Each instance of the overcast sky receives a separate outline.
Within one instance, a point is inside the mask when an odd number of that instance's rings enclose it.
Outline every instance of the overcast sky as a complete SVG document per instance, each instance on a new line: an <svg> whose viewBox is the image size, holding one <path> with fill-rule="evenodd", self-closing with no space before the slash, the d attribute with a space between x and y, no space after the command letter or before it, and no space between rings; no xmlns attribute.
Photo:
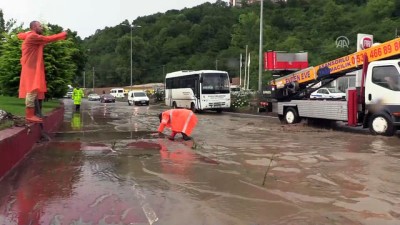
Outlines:
<svg viewBox="0 0 400 225"><path fill-rule="evenodd" d="M18 23L24 23L24 27L28 27L29 23L33 20L38 20L42 22L60 25L65 29L70 29L78 32L78 35L84 38L94 34L97 29L102 29L107 26L109 27L117 25L126 19L132 22L135 19L140 16L150 15L159 12L165 12L171 9L178 9L189 8L207 2L215 3L215 0L158 0L154 1L148 0L0 0L0 7L3 11L4 17L6 21L12 18L16 19Z"/></svg>

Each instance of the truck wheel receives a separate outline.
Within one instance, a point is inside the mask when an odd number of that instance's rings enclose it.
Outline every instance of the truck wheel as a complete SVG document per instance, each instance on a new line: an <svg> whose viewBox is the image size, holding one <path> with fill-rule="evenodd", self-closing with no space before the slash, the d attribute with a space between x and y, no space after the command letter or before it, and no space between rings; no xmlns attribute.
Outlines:
<svg viewBox="0 0 400 225"><path fill-rule="evenodd" d="M298 123L300 120L300 119L298 115L297 110L295 108L289 107L286 111L284 117L285 123L290 124Z"/></svg>
<svg viewBox="0 0 400 225"><path fill-rule="evenodd" d="M128 99L128 105L131 106L132 104Z"/></svg>
<svg viewBox="0 0 400 225"><path fill-rule="evenodd" d="M394 127L389 115L385 113L378 113L371 116L369 123L369 129L372 134L377 135L392 136L394 135L396 131L395 127Z"/></svg>

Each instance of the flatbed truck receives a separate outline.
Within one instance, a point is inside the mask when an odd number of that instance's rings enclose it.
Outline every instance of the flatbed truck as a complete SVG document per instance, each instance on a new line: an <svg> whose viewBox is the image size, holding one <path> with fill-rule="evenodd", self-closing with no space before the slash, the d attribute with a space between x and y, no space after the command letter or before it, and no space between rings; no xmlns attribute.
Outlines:
<svg viewBox="0 0 400 225"><path fill-rule="evenodd" d="M285 123L292 124L300 122L302 118L313 119L319 119L335 121L344 121L349 126L361 126L369 129L372 134L379 135L392 136L400 127L400 59L396 59L400 54L400 37L392 40L322 64L317 66L307 68L278 78L271 81L267 89L267 94L269 92L268 109L278 114L280 120ZM341 100L331 100L327 99L319 100L314 100L309 98L311 92L315 90L316 85L322 83L326 85L350 72L361 69L361 84L357 87L348 89L346 98Z"/></svg>

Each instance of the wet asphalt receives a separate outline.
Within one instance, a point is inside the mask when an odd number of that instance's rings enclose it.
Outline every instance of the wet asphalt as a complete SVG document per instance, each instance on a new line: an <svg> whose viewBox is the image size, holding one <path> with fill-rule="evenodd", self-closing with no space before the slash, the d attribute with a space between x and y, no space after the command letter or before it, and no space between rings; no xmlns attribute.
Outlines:
<svg viewBox="0 0 400 225"><path fill-rule="evenodd" d="M139 106L128 106L127 102L105 103L83 101L81 112L75 112L71 99L63 101L66 109L63 125L51 141L38 144L31 154L11 173L0 182L0 224L250 224L400 224L400 175L400 138L373 136L366 133L322 128L300 124L293 126L281 125L277 119L264 116L208 112L197 114L199 122L192 135L194 141L185 142L179 137L174 143L163 137L154 136L159 123L157 115L168 108L161 105Z"/></svg>

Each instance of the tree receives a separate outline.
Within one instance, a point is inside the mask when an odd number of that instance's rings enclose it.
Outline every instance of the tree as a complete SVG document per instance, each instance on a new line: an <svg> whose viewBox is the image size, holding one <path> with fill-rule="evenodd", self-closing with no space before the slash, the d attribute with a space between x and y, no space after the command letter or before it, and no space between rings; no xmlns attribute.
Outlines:
<svg viewBox="0 0 400 225"><path fill-rule="evenodd" d="M4 32L5 32L5 22L3 12L0 8L0 34Z"/></svg>
<svg viewBox="0 0 400 225"><path fill-rule="evenodd" d="M5 40L2 46L2 53L0 56L0 95L17 96L19 85L19 79L21 68L20 61L21 53L20 46L20 42L15 35L5 34Z"/></svg>
<svg viewBox="0 0 400 225"><path fill-rule="evenodd" d="M394 13L395 5L395 0L369 0L366 7L367 12L371 17L375 19L376 18L382 19L388 17L389 17Z"/></svg>

